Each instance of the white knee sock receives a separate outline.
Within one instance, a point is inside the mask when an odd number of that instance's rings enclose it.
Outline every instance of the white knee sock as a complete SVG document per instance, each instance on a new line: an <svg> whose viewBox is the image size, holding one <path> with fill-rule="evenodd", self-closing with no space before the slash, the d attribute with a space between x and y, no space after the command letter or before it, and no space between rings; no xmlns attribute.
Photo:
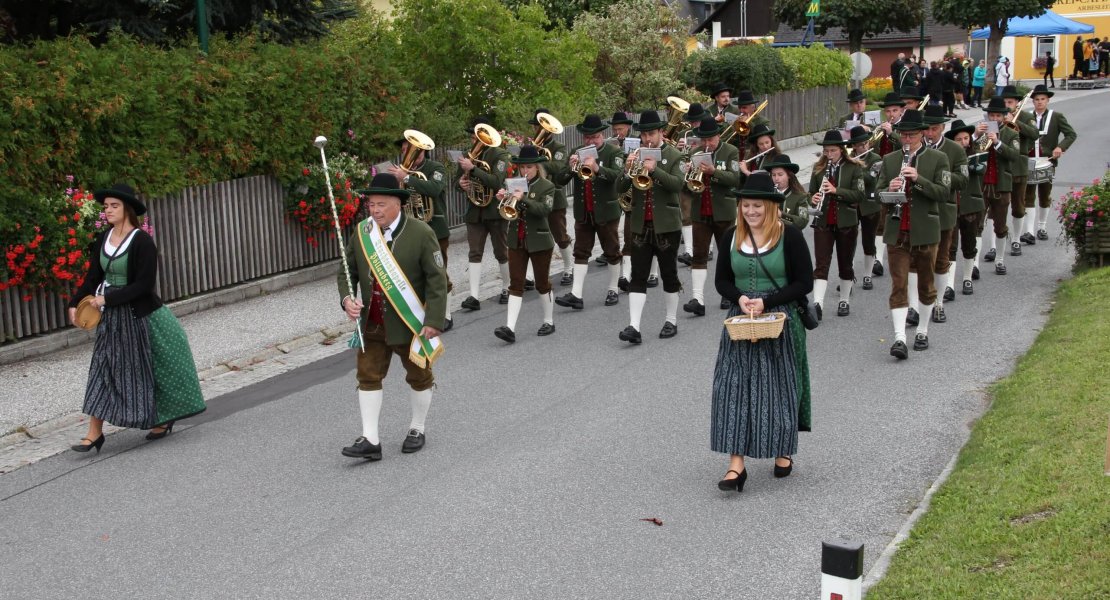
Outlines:
<svg viewBox="0 0 1110 600"><path fill-rule="evenodd" d="M972 273L973 269L978 261L978 256L973 259L962 259L963 263L962 278L963 281L972 281Z"/></svg>
<svg viewBox="0 0 1110 600"><path fill-rule="evenodd" d="M996 263L1001 264L1004 262L1004 258L1008 244L1006 237L995 237L995 244L994 248L997 250Z"/></svg>
<svg viewBox="0 0 1110 600"><path fill-rule="evenodd" d="M891 313L895 336L896 341L906 342L906 335L905 331L908 312L908 308L897 308L891 309Z"/></svg>
<svg viewBox="0 0 1110 600"><path fill-rule="evenodd" d="M685 252L691 254L693 253L693 240L692 225L684 225L682 228L682 238Z"/></svg>
<svg viewBox="0 0 1110 600"><path fill-rule="evenodd" d="M849 302L854 280L845 280L841 279L840 282L840 301L845 302Z"/></svg>
<svg viewBox="0 0 1110 600"><path fill-rule="evenodd" d="M627 256L623 256L620 264L621 268L621 275L630 281L631 277L631 257Z"/></svg>
<svg viewBox="0 0 1110 600"><path fill-rule="evenodd" d="M935 306L943 306L943 294L947 285L948 277L948 273L942 274L934 274L934 282L937 292L937 298L935 301ZM951 270L951 265L948 269Z"/></svg>
<svg viewBox="0 0 1110 600"><path fill-rule="evenodd" d="M481 278L481 263L469 263L468 271L469 273L469 277L470 297L479 298L479 293Z"/></svg>
<svg viewBox="0 0 1110 600"><path fill-rule="evenodd" d="M677 292L672 293L665 293L666 321L677 325L677 312L679 301L679 296Z"/></svg>
<svg viewBox="0 0 1110 600"><path fill-rule="evenodd" d="M509 266L507 262L506 263L500 264L499 267L502 280L502 289L507 289L509 285L510 279Z"/></svg>
<svg viewBox="0 0 1110 600"><path fill-rule="evenodd" d="M908 308L915 310L920 314L919 305L920 300L918 290L918 283L919 277L917 273L909 273L907 278Z"/></svg>
<svg viewBox="0 0 1110 600"><path fill-rule="evenodd" d="M535 279L533 266L530 259L527 264L526 273L526 280L530 280L534 281Z"/></svg>
<svg viewBox="0 0 1110 600"><path fill-rule="evenodd" d="M863 266L862 270L865 277L871 277L873 266L876 259L876 256L867 255L865 254L863 258Z"/></svg>
<svg viewBox="0 0 1110 600"><path fill-rule="evenodd" d="M1011 243L1015 242L1019 242L1019 238L1023 231L1024 217L1012 217L1010 231Z"/></svg>
<svg viewBox="0 0 1110 600"><path fill-rule="evenodd" d="M885 244L880 243L877 249L877 254L875 258L880 264L885 264L886 248ZM879 241L881 242L881 238Z"/></svg>
<svg viewBox="0 0 1110 600"><path fill-rule="evenodd" d="M646 302L646 293L629 293L630 325L639 332L642 312Z"/></svg>
<svg viewBox="0 0 1110 600"><path fill-rule="evenodd" d="M565 248L561 248L560 251L563 262L563 274L569 274L573 272L574 261L573 254L573 249L571 245L569 245Z"/></svg>
<svg viewBox="0 0 1110 600"><path fill-rule="evenodd" d="M700 304L705 304L704 295L704 288L708 271L704 268L691 269L692 286L693 290L692 291L693 298L697 300Z"/></svg>
<svg viewBox="0 0 1110 600"><path fill-rule="evenodd" d="M1033 209L1027 209L1026 217L1024 217L1025 228L1026 232L1032 235L1035 234L1036 226L1036 222L1034 218L1034 214L1040 214L1036 213L1031 214L1029 211Z"/></svg>
<svg viewBox="0 0 1110 600"><path fill-rule="evenodd" d="M609 264L607 268L609 276L609 280L608 291L618 292L618 284L621 271L621 266L618 264Z"/></svg>
<svg viewBox="0 0 1110 600"><path fill-rule="evenodd" d="M1038 206L1036 209L1036 228L1039 230L1045 230L1046 228L1048 212L1049 212L1049 207L1042 207Z"/></svg>
<svg viewBox="0 0 1110 600"><path fill-rule="evenodd" d="M658 258L653 258L650 271L650 275L658 279L660 271L659 272Z"/></svg>
<svg viewBox="0 0 1110 600"><path fill-rule="evenodd" d="M982 248L983 250L982 236L978 236L976 239L976 255L973 261L973 266L978 267L980 263L980 259ZM970 270L965 273L965 278L970 278Z"/></svg>
<svg viewBox="0 0 1110 600"><path fill-rule="evenodd" d="M544 323L553 325L553 310L554 306L553 297L553 292L549 291L548 293L540 295L541 304L543 309L544 317Z"/></svg>
<svg viewBox="0 0 1110 600"><path fill-rule="evenodd" d="M958 262L952 262L949 266L948 271L945 277L945 288L953 288L954 291L955 284L955 280ZM970 279L970 270L967 275ZM963 260L958 258L957 260Z"/></svg>
<svg viewBox="0 0 1110 600"><path fill-rule="evenodd" d="M412 417L410 423L410 429L415 429L422 433L425 431L425 422L427 414L429 410L432 398L432 389L418 391L410 390L410 401L412 412Z"/></svg>
<svg viewBox="0 0 1110 600"><path fill-rule="evenodd" d="M511 330L515 332L516 325L522 305L522 298L514 295L509 295L507 309L507 327Z"/></svg>
<svg viewBox="0 0 1110 600"><path fill-rule="evenodd" d="M813 301L823 307L824 299L828 283L826 279L814 279L813 284Z"/></svg>
<svg viewBox="0 0 1110 600"><path fill-rule="evenodd" d="M362 435L371 443L375 445L379 443L378 423L382 404L383 394L383 390L367 391L359 390L358 395L363 430Z"/></svg>
<svg viewBox="0 0 1110 600"><path fill-rule="evenodd" d="M916 334L928 334L928 326L931 319L931 315L934 304L929 304L921 307L919 324L916 329ZM938 294L938 301L940 297Z"/></svg>
<svg viewBox="0 0 1110 600"><path fill-rule="evenodd" d="M588 264L573 264L573 273L572 294L580 299L583 296L584 282L588 269Z"/></svg>

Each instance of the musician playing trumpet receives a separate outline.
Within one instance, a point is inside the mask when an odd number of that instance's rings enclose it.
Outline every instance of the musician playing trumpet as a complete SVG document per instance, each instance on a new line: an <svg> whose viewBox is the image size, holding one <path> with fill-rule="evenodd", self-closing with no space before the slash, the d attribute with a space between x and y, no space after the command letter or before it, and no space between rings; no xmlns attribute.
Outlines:
<svg viewBox="0 0 1110 600"><path fill-rule="evenodd" d="M469 250L469 295L462 303L462 308L469 310L480 310L479 292L481 277L481 266L487 238L489 238L495 258L499 264L503 289L499 303L507 304L509 275L506 239L506 221L500 217L495 201L483 207L468 202L465 217ZM479 184L489 190L497 190L503 186L509 164L510 155L505 148L488 146L481 151L480 159L490 167L489 172L479 167L466 155L459 159L460 174L456 183L464 192L475 189ZM491 125L487 117L477 117L466 131L472 132L472 144L480 141L473 128L478 125Z"/></svg>
<svg viewBox="0 0 1110 600"><path fill-rule="evenodd" d="M605 144L604 132L609 126L599 115L589 114L575 127L583 136L585 145L569 155L567 164L562 170L551 173L551 179L559 188L573 181L573 206L575 221L573 282L571 291L555 300L556 304L578 310L584 309L583 293L590 255L593 250L595 239L600 243L609 275L609 284L604 303L608 307L618 304L618 281L621 269L621 258L618 228L622 211L617 202L616 183L624 166L623 152L611 144ZM589 156L583 159L580 150L594 148L597 158Z"/></svg>

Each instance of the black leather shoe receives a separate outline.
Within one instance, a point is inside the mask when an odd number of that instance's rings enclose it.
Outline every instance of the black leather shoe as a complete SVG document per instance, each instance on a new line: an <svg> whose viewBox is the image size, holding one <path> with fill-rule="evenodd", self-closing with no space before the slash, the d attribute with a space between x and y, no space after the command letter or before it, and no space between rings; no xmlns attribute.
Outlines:
<svg viewBox="0 0 1110 600"><path fill-rule="evenodd" d="M722 298L722 299L720 303L720 309L725 310L726 310L730 309L732 305L731 301L727 299Z"/></svg>
<svg viewBox="0 0 1110 600"><path fill-rule="evenodd" d="M461 308L474 311L480 310L480 301L472 296L468 296L461 304Z"/></svg>
<svg viewBox="0 0 1110 600"><path fill-rule="evenodd" d="M1010 256L1022 256L1022 248L1020 242L1012 242L1011 245Z"/></svg>
<svg viewBox="0 0 1110 600"><path fill-rule="evenodd" d="M554 303L560 306L572 308L578 310L582 310L584 306L582 299L577 297L573 293L569 293L554 299Z"/></svg>
<svg viewBox="0 0 1110 600"><path fill-rule="evenodd" d="M980 279L980 271L978 266L973 266L972 273L972 280L976 280L976 281Z"/></svg>
<svg viewBox="0 0 1110 600"><path fill-rule="evenodd" d="M659 284L659 278L654 275L649 275L646 283L646 287L651 288L657 287Z"/></svg>
<svg viewBox="0 0 1110 600"><path fill-rule="evenodd" d="M973 295L974 291L973 285L972 281L968 280L964 280L962 286L962 295Z"/></svg>
<svg viewBox="0 0 1110 600"><path fill-rule="evenodd" d="M494 332L496 337L506 342L511 343L515 343L515 333L510 329L506 326L499 326Z"/></svg>
<svg viewBox="0 0 1110 600"><path fill-rule="evenodd" d="M934 306L931 317L931 321L935 323L945 323L947 319L943 306Z"/></svg>
<svg viewBox="0 0 1110 600"><path fill-rule="evenodd" d="M918 312L914 308L909 308L907 316L907 325L912 326L917 326L919 323L920 317Z"/></svg>
<svg viewBox="0 0 1110 600"><path fill-rule="evenodd" d="M1019 238L1021 242L1027 245L1035 245L1036 239L1033 234L1027 232L1022 234Z"/></svg>
<svg viewBox="0 0 1110 600"><path fill-rule="evenodd" d="M1007 269L1005 265L1001 263L997 263L995 266L995 273L998 275L1007 275Z"/></svg>
<svg viewBox="0 0 1110 600"><path fill-rule="evenodd" d="M638 344L642 343L642 337L639 331L630 325L620 332L619 337L620 340L629 342L634 344Z"/></svg>
<svg viewBox="0 0 1110 600"><path fill-rule="evenodd" d="M872 275L875 277L879 277L883 276L885 271L882 263L875 259L872 269Z"/></svg>
<svg viewBox="0 0 1110 600"><path fill-rule="evenodd" d="M76 444L71 446L71 450L82 453L86 453L95 448L98 454L105 441L105 437L102 433L99 437L94 440L87 438L83 438L81 442L91 442L88 444Z"/></svg>
<svg viewBox="0 0 1110 600"><path fill-rule="evenodd" d="M509 293L507 289L503 289L499 297L499 304L504 305L508 304Z"/></svg>
<svg viewBox="0 0 1110 600"><path fill-rule="evenodd" d="M619 296L617 292L611 290L607 292L606 297L604 304L606 306L613 306L619 304Z"/></svg>
<svg viewBox="0 0 1110 600"><path fill-rule="evenodd" d="M618 280L618 287L619 291L627 293L629 286L629 280L621 275Z"/></svg>
<svg viewBox="0 0 1110 600"><path fill-rule="evenodd" d="M818 321L822 321L823 319L823 312L822 305L820 304L816 304L817 303L814 304L818 320Z"/></svg>
<svg viewBox="0 0 1110 600"><path fill-rule="evenodd" d="M949 302L954 301L956 296L954 289L950 287L946 287L943 296L944 301Z"/></svg>
<svg viewBox="0 0 1110 600"><path fill-rule="evenodd" d="M1036 238L1043 241L1048 239L1048 232L1044 229L1039 229L1036 234Z"/></svg>
<svg viewBox="0 0 1110 600"><path fill-rule="evenodd" d="M555 331L555 327L553 324L545 323L538 329L537 334L539 336L547 336L553 334Z"/></svg>
<svg viewBox="0 0 1110 600"><path fill-rule="evenodd" d="M736 473L738 477L722 479L718 483L718 489L722 491L729 491L735 489L738 493L742 493L747 477L746 468L739 472L732 470L726 471L726 476L730 473Z"/></svg>
<svg viewBox="0 0 1110 600"><path fill-rule="evenodd" d="M534 281L529 279L526 279L524 283L524 290L528 291L533 290L534 290L536 286Z"/></svg>
<svg viewBox="0 0 1110 600"><path fill-rule="evenodd" d="M452 329L453 327L453 319L447 318L449 319L445 319L444 326L442 332L446 332Z"/></svg>
<svg viewBox="0 0 1110 600"><path fill-rule="evenodd" d="M837 316L841 317L845 316L849 316L850 312L850 307L848 302L844 301L839 301L837 311Z"/></svg>
<svg viewBox="0 0 1110 600"><path fill-rule="evenodd" d="M677 257L677 262L681 263L688 266L692 264L692 256L687 252L685 252Z"/></svg>
<svg viewBox="0 0 1110 600"><path fill-rule="evenodd" d="M573 284L573 273L563 273L560 282L560 286L568 286Z"/></svg>
<svg viewBox="0 0 1110 600"><path fill-rule="evenodd" d="M382 456L380 444L371 444L365 437L359 436L351 446L345 447L341 450L342 455L348 457L365 459L371 461L381 460Z"/></svg>
<svg viewBox="0 0 1110 600"><path fill-rule="evenodd" d="M792 458L788 457L778 457L780 458L784 458L789 461L788 465L784 467L779 466L776 462L773 473L775 478L783 478L791 475L793 463Z"/></svg>
<svg viewBox="0 0 1110 600"><path fill-rule="evenodd" d="M916 334L913 346L913 350L918 351L922 351L928 349L929 347L928 337L927 334L920 333Z"/></svg>
<svg viewBox="0 0 1110 600"><path fill-rule="evenodd" d="M873 290L873 282L871 276L864 276L862 280L862 290Z"/></svg>
<svg viewBox="0 0 1110 600"><path fill-rule="evenodd" d="M405 439L402 446L402 453L413 453L419 451L424 447L426 439L425 434L416 429L411 429Z"/></svg>
<svg viewBox="0 0 1110 600"><path fill-rule="evenodd" d="M983 261L988 262L993 262L996 257L996 249L992 248L987 251L983 257Z"/></svg>
<svg viewBox="0 0 1110 600"><path fill-rule="evenodd" d="M900 360L904 360L908 358L908 348L904 341L897 341L890 347L890 355Z"/></svg>
<svg viewBox="0 0 1110 600"><path fill-rule="evenodd" d="M659 336L661 339L665 339L672 338L676 336L678 330L676 325L668 321L664 323L664 324L660 331Z"/></svg>
<svg viewBox="0 0 1110 600"><path fill-rule="evenodd" d="M695 298L689 301L683 306L683 310L696 316L705 316L705 306Z"/></svg>

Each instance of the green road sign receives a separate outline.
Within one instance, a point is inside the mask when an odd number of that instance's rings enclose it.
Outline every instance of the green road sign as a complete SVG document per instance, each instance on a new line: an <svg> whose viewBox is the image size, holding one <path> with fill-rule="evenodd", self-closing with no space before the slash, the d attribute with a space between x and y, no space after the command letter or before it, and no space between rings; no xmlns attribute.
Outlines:
<svg viewBox="0 0 1110 600"><path fill-rule="evenodd" d="M815 17L819 16L820 8L820 0L812 0L810 3L806 13L805 14L806 17Z"/></svg>

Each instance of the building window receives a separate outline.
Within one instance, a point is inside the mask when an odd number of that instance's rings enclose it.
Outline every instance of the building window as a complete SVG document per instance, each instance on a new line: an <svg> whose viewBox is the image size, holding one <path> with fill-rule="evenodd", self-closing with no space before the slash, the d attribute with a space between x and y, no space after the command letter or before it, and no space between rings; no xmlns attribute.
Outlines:
<svg viewBox="0 0 1110 600"><path fill-rule="evenodd" d="M1032 60L1037 61L1044 58L1047 52L1051 52L1055 58L1055 37L1039 37L1035 39L1034 56Z"/></svg>

